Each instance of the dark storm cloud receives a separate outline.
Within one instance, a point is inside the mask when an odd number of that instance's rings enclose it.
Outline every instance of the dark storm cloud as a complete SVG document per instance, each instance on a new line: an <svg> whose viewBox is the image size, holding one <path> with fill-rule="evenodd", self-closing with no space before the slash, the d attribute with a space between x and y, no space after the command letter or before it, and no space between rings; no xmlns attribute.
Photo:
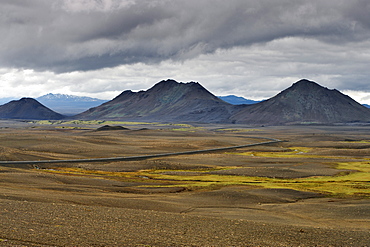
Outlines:
<svg viewBox="0 0 370 247"><path fill-rule="evenodd" d="M62 72L81 70L85 71L139 62L148 63L157 63L168 59L179 60L191 59L201 54L214 52L218 49L227 49L239 46L248 46L289 37L304 37L334 44L343 44L359 42L369 39L370 19L370 2L366 0L349 1L345 0L308 1L292 0L228 0L206 0L168 1L164 0L116 1L112 0L100 1L89 0L71 1L51 1L47 0L21 1L10 0L1 2L0 19L0 34L2 38L0 50L0 67L26 68Z"/></svg>

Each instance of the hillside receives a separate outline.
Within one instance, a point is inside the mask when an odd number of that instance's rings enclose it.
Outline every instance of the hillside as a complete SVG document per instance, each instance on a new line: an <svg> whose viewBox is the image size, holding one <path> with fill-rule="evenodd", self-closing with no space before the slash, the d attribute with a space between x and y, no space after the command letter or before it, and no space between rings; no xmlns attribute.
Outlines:
<svg viewBox="0 0 370 247"><path fill-rule="evenodd" d="M253 104L258 103L261 101L256 101L252 100L237 96L233 95L229 95L225 96L219 96L217 97L228 103L235 105L248 104Z"/></svg>
<svg viewBox="0 0 370 247"><path fill-rule="evenodd" d="M10 101L10 102L0 106L0 118L5 119L27 119L44 120L46 119L51 120L55 120L64 118L64 116L51 110L40 103L36 100L32 98L21 98L23 99Z"/></svg>
<svg viewBox="0 0 370 247"><path fill-rule="evenodd" d="M78 96L62 94L54 94L50 93L45 95L44 95L37 98L38 101L49 108L66 115L74 115L80 113L89 109L89 108L96 107L108 101L106 100L102 100L94 98L82 96Z"/></svg>
<svg viewBox="0 0 370 247"><path fill-rule="evenodd" d="M370 122L370 110L362 105L358 103L348 96L343 94L335 89L331 90L323 87L314 82L303 79L297 82L287 89L275 96L265 101L252 105L239 107L239 110L231 118L234 123L257 124L279 125L288 124L316 123L321 124L343 123L366 122Z"/></svg>
<svg viewBox="0 0 370 247"><path fill-rule="evenodd" d="M128 90L123 92L118 96L112 100L102 105L88 110L74 117L80 119L123 119L153 121L184 122L229 122L229 117L233 109L232 105L225 102L212 94L199 84L195 82L183 83L179 83L173 80L166 80L158 83L146 91L134 92Z"/></svg>

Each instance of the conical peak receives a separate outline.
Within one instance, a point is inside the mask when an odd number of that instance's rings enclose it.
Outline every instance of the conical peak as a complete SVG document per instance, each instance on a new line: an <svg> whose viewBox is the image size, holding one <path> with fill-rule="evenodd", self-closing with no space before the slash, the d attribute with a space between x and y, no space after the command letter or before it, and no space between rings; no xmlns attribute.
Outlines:
<svg viewBox="0 0 370 247"><path fill-rule="evenodd" d="M35 100L33 98L25 97L24 97L19 100L21 101L30 101Z"/></svg>
<svg viewBox="0 0 370 247"><path fill-rule="evenodd" d="M180 83L175 80L171 79L166 79L168 80L163 80L157 83L156 85L171 85L178 84Z"/></svg>
<svg viewBox="0 0 370 247"><path fill-rule="evenodd" d="M314 87L320 88L324 88L315 82L305 79L302 79L298 81L291 86L294 88L316 88Z"/></svg>
<svg viewBox="0 0 370 247"><path fill-rule="evenodd" d="M154 85L152 88L163 87L172 87L182 85L199 85L199 83L195 82L187 82L189 83L177 82L176 80L170 79L166 79L168 80L163 80Z"/></svg>
<svg viewBox="0 0 370 247"><path fill-rule="evenodd" d="M186 91L192 91L195 89L202 89L206 90L199 83L195 82L189 82L185 83L176 81L171 79L167 79L169 80L164 80L159 82L145 92L156 93L156 92L161 93L174 91L183 90L183 94Z"/></svg>
<svg viewBox="0 0 370 247"><path fill-rule="evenodd" d="M12 102L24 103L31 104L29 103L36 104L40 104L38 101L32 98L26 97L21 98L20 100L16 100Z"/></svg>
<svg viewBox="0 0 370 247"><path fill-rule="evenodd" d="M283 91L281 92L284 94L288 93L303 94L318 94L318 95L328 91L334 91L329 89L318 84L316 82L310 81L306 79L301 79L303 80L298 81L291 86Z"/></svg>

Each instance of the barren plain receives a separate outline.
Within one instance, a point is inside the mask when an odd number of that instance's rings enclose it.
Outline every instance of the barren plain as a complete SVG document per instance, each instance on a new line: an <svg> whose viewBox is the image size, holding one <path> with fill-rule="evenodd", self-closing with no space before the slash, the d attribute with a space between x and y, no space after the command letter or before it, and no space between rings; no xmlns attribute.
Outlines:
<svg viewBox="0 0 370 247"><path fill-rule="evenodd" d="M0 164L0 246L370 246L370 126L309 126L253 127L238 125L167 124L93 121L40 121L36 122L0 121L0 161L62 160L136 156L218 148L264 142L260 137L280 139L284 142L213 152L140 159L128 161L32 164ZM103 125L122 126L127 129L114 128L97 131Z"/></svg>

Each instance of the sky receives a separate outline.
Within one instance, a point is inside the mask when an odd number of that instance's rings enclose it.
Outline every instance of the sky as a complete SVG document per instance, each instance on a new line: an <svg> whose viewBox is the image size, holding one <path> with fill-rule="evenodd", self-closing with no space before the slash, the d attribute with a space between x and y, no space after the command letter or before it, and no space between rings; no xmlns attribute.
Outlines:
<svg viewBox="0 0 370 247"><path fill-rule="evenodd" d="M308 79L330 89L337 89L362 103L370 103L370 0L362 0L186 0L0 0L0 98L38 97L50 93L58 93L92 97L110 100L125 90L139 91L148 89L161 80L172 79L182 82L197 81L215 95L222 96L231 94L257 100L270 98L302 78Z"/></svg>

